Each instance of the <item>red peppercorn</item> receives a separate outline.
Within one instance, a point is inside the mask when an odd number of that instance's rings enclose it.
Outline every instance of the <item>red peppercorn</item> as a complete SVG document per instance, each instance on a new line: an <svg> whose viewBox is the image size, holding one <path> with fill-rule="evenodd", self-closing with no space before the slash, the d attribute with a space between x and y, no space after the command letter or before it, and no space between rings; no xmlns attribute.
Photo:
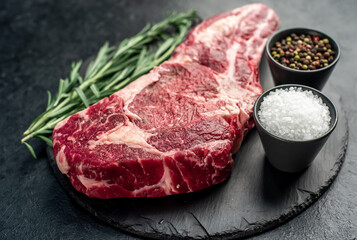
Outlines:
<svg viewBox="0 0 357 240"><path fill-rule="evenodd" d="M314 36L312 37L314 41L319 41L320 40L318 36Z"/></svg>

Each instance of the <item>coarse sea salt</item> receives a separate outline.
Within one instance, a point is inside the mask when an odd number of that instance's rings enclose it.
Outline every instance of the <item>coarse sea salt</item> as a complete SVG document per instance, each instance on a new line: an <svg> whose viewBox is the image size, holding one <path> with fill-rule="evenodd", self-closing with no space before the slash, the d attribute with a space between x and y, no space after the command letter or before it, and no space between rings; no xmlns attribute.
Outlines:
<svg viewBox="0 0 357 240"><path fill-rule="evenodd" d="M258 116L262 126L269 132L284 139L301 141L308 140L320 137L329 130L331 118L329 109L320 97L307 90L303 90L299 87L291 87L287 89L278 89L269 93L268 95L264 97L258 112Z"/></svg>

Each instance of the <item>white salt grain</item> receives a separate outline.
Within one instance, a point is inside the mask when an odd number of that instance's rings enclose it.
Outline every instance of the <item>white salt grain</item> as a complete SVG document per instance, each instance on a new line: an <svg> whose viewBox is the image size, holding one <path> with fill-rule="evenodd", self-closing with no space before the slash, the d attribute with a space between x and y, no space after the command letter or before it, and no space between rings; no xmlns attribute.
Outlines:
<svg viewBox="0 0 357 240"><path fill-rule="evenodd" d="M269 93L263 100L258 111L258 116L262 126L269 132L279 137L290 140L307 140L319 137L328 131L331 119L329 109L323 102L321 98L309 91L305 91L300 88L295 87L291 87L288 89L278 89Z"/></svg>

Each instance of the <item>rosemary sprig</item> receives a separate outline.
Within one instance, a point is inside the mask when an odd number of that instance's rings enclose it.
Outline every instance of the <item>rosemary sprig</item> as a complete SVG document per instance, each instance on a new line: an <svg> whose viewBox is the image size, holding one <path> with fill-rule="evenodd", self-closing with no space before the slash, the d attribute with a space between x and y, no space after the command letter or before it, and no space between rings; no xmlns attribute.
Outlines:
<svg viewBox="0 0 357 240"><path fill-rule="evenodd" d="M82 60L72 64L72 69L68 78L59 80L58 92L53 99L51 93L47 90L48 98L48 102L46 110L35 119L24 133L24 137L21 140L28 148L33 156L36 158L35 152L31 146L27 141L33 138L39 138L51 145L52 141L48 137L52 132L57 123L63 120L69 116L93 104L117 91L169 58L177 45L183 41L193 22L198 19L195 11L192 10L188 12L179 14L172 14L163 21L153 25L148 24L136 36L123 40L118 47L111 47L106 42L100 49L95 60L91 61L86 70L83 78L79 72L82 65Z"/></svg>

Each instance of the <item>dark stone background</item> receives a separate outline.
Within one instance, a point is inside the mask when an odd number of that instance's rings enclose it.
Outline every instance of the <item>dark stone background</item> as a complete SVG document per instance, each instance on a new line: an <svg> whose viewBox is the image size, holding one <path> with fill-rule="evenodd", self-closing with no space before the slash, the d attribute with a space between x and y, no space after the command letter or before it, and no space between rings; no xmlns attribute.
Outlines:
<svg viewBox="0 0 357 240"><path fill-rule="evenodd" d="M156 22L162 20L169 11L175 10L179 12L193 8L204 18L235 8L253 1L181 0L177 1L161 0L144 1L130 0L113 1L107 0L98 1L88 0L53 1L43 0L1 0L0 7L0 159L0 239L136 239L136 237L121 232L100 222L72 202L56 180L46 159L45 144L39 141L31 142L39 158L34 160L24 145L20 144L21 135L34 118L44 110L47 100L46 89L50 90L54 93L57 88L59 78L67 76L72 62L92 56L105 41L115 44L124 38L134 35L148 22ZM356 102L357 82L355 71L357 67L357 1L352 0L346 1L296 1L272 0L263 2L273 8L281 18L281 28L302 26L314 28L327 33L339 41L342 55L324 91L339 94L349 122L349 146L344 164L338 177L325 194L307 210L292 220L277 228L251 239L357 239L357 138L355 130L357 126L357 106Z"/></svg>

